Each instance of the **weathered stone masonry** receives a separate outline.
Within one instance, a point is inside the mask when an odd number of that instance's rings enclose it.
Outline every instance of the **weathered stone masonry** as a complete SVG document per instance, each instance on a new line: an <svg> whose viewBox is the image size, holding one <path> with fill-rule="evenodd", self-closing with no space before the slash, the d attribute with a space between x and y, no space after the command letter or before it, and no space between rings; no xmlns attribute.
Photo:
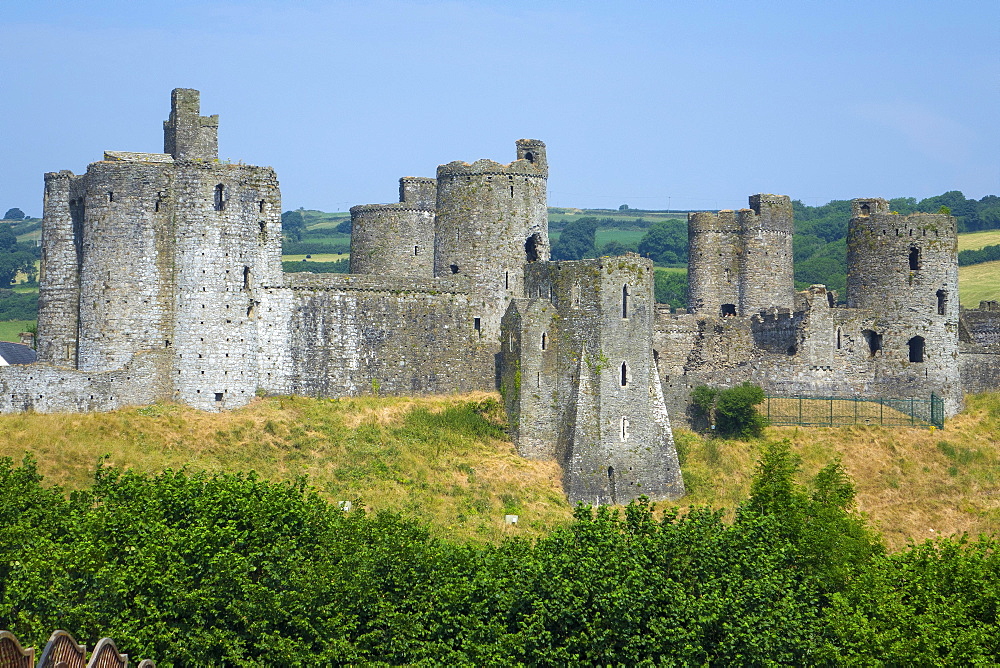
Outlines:
<svg viewBox="0 0 1000 668"><path fill-rule="evenodd" d="M244 406L256 393L340 396L370 393L417 394L496 389L500 378L533 368L537 383L551 389L544 401L525 384L521 395L505 392L509 408L523 402L522 416L536 415L536 423L513 420L517 445L525 457L558 457L566 469L565 488L573 501L626 502L643 494L658 498L684 493L664 402L651 354L653 300L651 264L637 257L579 263L548 263L546 188L548 168L544 142L519 139L514 162L453 162L439 167L435 178L400 178L399 203L354 206L350 275L282 274L278 179L270 168L220 163L217 157L218 116L201 117L198 91L176 89L164 130L164 153L107 152L80 177L65 171L46 175L39 319L40 364L0 370L0 411L105 411L131 403L175 400L208 411ZM523 362L500 350L501 319L525 308L550 309L551 357L525 346ZM514 319L503 325L510 341L526 337ZM602 361L608 356L621 361L615 368Z"/></svg>
<svg viewBox="0 0 1000 668"><path fill-rule="evenodd" d="M791 201L787 196L753 195L746 209L689 216L690 301L686 310L654 304L652 264L634 254L574 262L550 262L546 210L547 154L542 141L518 139L515 159L506 165L489 160L441 164L434 178L402 177L398 203L354 206L350 275L282 274L278 178L270 168L220 163L217 157L218 116L200 116L198 91L176 89L164 130L164 153L107 152L81 176L66 171L46 174L39 305L39 363L0 369L0 411L91 411L171 399L208 411L243 406L257 393L341 396L370 393L413 394L500 389L515 444L525 458L555 458L563 465L565 490L573 501L620 504L643 494L659 499L684 494L669 418L685 419L691 388L702 383L722 388L752 380L771 393L855 397L943 397L948 415L961 409L963 392L1000 387L1000 311L993 302L960 312L958 302L955 218L941 214L895 215L881 198L855 199L849 228L847 305L821 285L794 292Z"/></svg>

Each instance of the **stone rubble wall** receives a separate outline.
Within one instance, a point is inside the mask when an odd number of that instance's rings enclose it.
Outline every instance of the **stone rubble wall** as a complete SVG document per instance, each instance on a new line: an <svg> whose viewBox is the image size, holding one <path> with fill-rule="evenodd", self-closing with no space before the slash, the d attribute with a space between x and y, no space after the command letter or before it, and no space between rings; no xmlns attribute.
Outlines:
<svg viewBox="0 0 1000 668"><path fill-rule="evenodd" d="M161 354L138 354L120 369L101 372L90 372L43 363L27 365L13 365L0 367L0 413L14 413L32 411L41 413L109 411L132 405L146 405L169 398L166 369L168 364Z"/></svg>

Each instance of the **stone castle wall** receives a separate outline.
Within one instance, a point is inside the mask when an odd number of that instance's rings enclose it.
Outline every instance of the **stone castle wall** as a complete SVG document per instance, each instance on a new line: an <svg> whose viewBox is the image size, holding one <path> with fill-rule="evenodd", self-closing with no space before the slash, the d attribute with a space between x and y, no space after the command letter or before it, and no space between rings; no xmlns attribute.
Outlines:
<svg viewBox="0 0 1000 668"><path fill-rule="evenodd" d="M323 274L287 274L282 285L263 288L261 316L263 346L259 376L261 388L269 392L318 396L346 396L375 393L407 395L495 389L494 348L483 336L475 315L481 306L468 291L466 281Z"/></svg>

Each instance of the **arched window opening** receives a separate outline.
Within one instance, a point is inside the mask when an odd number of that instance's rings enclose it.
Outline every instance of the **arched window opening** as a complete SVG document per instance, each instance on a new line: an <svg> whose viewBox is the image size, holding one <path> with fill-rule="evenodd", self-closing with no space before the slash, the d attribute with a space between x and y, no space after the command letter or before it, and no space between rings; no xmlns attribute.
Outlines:
<svg viewBox="0 0 1000 668"><path fill-rule="evenodd" d="M538 233L534 233L526 239L524 246L525 250L525 258L527 262L535 262L539 260L539 249L538 247L540 239L540 235Z"/></svg>
<svg viewBox="0 0 1000 668"><path fill-rule="evenodd" d="M835 302L833 293L831 292L827 292L827 299L828 305L831 309L835 306Z"/></svg>
<svg viewBox="0 0 1000 668"><path fill-rule="evenodd" d="M258 202L259 208L259 212L263 213L265 210L265 200L261 200Z"/></svg>
<svg viewBox="0 0 1000 668"><path fill-rule="evenodd" d="M882 335L872 330L863 330L862 333L868 346L870 356L873 356L882 349Z"/></svg>
<svg viewBox="0 0 1000 668"><path fill-rule="evenodd" d="M842 348L842 331L839 326L836 331L836 347L838 350Z"/></svg>
<svg viewBox="0 0 1000 668"><path fill-rule="evenodd" d="M916 247L911 247L908 258L909 264L909 270L914 271L921 269L920 249Z"/></svg>
<svg viewBox="0 0 1000 668"><path fill-rule="evenodd" d="M940 315L945 315L947 310L948 300L947 291L943 290L938 290L936 294L937 298L937 313Z"/></svg>
<svg viewBox="0 0 1000 668"><path fill-rule="evenodd" d="M532 152L526 152L525 156L525 160L526 160L530 163L534 163L535 158Z"/></svg>
<svg viewBox="0 0 1000 668"><path fill-rule="evenodd" d="M860 207L860 215L863 217L870 217L870 207L867 203L863 203Z"/></svg>
<svg viewBox="0 0 1000 668"><path fill-rule="evenodd" d="M925 338L918 336L912 338L908 341L909 355L909 361L915 363L924 362L925 348Z"/></svg>
<svg viewBox="0 0 1000 668"><path fill-rule="evenodd" d="M628 383L628 370L627 363L623 362L621 366L620 384L622 387L626 387Z"/></svg>
<svg viewBox="0 0 1000 668"><path fill-rule="evenodd" d="M736 315L736 306L733 304L722 304L720 311L721 316L727 317Z"/></svg>
<svg viewBox="0 0 1000 668"><path fill-rule="evenodd" d="M450 270L452 274L456 274L459 273L459 267L457 264L454 264L450 265Z"/></svg>
<svg viewBox="0 0 1000 668"><path fill-rule="evenodd" d="M629 306L628 302L629 292L629 288L628 284L624 284L622 290L622 318L628 318Z"/></svg>
<svg viewBox="0 0 1000 668"><path fill-rule="evenodd" d="M542 333L541 338L541 350L546 350L547 346L547 337L546 333Z"/></svg>
<svg viewBox="0 0 1000 668"><path fill-rule="evenodd" d="M224 186L223 184L217 184L214 189L214 208L216 211L220 211L224 210L225 203Z"/></svg>

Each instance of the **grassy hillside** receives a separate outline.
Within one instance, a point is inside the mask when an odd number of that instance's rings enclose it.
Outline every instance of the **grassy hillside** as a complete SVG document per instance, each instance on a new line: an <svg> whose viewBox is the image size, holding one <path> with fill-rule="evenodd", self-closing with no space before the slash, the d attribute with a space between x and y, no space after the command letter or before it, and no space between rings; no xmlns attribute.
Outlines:
<svg viewBox="0 0 1000 668"><path fill-rule="evenodd" d="M984 231L958 235L958 251L969 250L978 250L988 245L995 245L1000 244L1000 230L988 230Z"/></svg>
<svg viewBox="0 0 1000 668"><path fill-rule="evenodd" d="M532 536L570 518L571 508L561 493L559 470L554 462L533 462L519 458L502 430L503 412L494 396L485 394L458 397L325 399L281 398L259 400L241 410L213 415L174 405L127 409L101 414L0 415L0 455L21 459L26 451L36 457L47 482L75 489L87 486L98 459L108 453L110 463L149 472L182 467L211 471L256 471L267 479L292 479L303 474L330 501L352 500L372 509L390 509L423 519L444 534L463 539L495 540L509 533ZM522 520L515 528L504 524L504 514L519 514Z"/></svg>
<svg viewBox="0 0 1000 668"><path fill-rule="evenodd" d="M981 300L995 300L1000 299L1000 261L995 261L979 264L971 265L959 268L959 291L961 305L967 308L976 308Z"/></svg>
<svg viewBox="0 0 1000 668"><path fill-rule="evenodd" d="M495 541L506 535L536 536L569 519L572 510L562 494L557 464L520 459L503 433L503 414L494 395L475 394L449 397L327 399L267 398L238 411L213 415L174 405L126 409L106 414L0 415L0 455L19 459L27 452L35 455L46 481L73 489L87 486L98 459L108 453L110 463L143 471L184 468L213 471L255 471L268 479L290 479L304 474L329 501L358 500L367 508L395 510L428 522L436 533L462 539ZM880 527L891 547L941 534L1000 531L1000 393L970 397L968 410L941 430L858 427L832 429L768 428L766 439L788 438L802 459L804 480L838 456L857 483L859 507ZM747 496L750 477L764 442L710 440L678 428L676 436L689 495L677 502L682 506L706 504L731 510ZM504 524L504 514L520 515L516 528Z"/></svg>
<svg viewBox="0 0 1000 668"><path fill-rule="evenodd" d="M20 340L19 333L27 331L28 327L36 323L33 321L15 320L17 321L0 321L0 341L19 342Z"/></svg>
<svg viewBox="0 0 1000 668"><path fill-rule="evenodd" d="M1000 394L970 395L966 411L946 423L945 430L869 427L817 428L771 427L765 431L768 439L788 438L802 459L804 479L814 475L825 465L838 456L856 484L858 505L880 530L891 548L901 548L911 539L919 542L940 535L967 532L973 536L983 533L1000 533ZM677 439L689 495L682 501L731 509L747 496L754 465L763 443L703 439L696 435L678 430Z"/></svg>

